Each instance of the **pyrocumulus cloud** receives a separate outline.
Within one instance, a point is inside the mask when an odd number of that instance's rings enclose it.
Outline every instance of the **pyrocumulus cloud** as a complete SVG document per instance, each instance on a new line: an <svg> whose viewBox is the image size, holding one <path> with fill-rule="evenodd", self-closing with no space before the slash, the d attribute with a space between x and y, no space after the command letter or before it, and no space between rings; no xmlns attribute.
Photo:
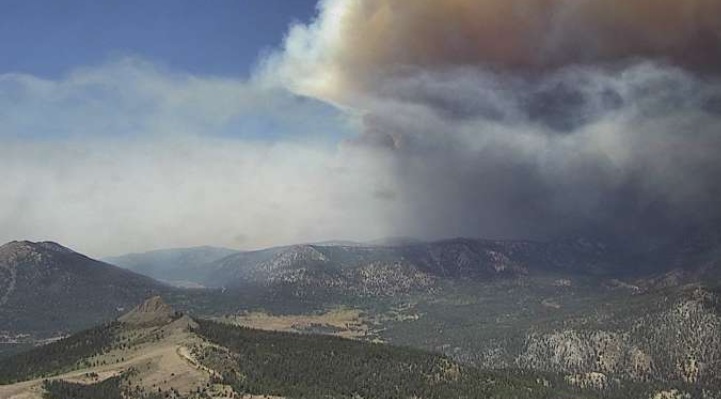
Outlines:
<svg viewBox="0 0 721 399"><path fill-rule="evenodd" d="M364 133L351 143L392 154L393 166L388 172L397 180L397 199L406 205L399 231L426 237L469 236L540 238L594 232L619 236L669 232L719 219L721 211L715 204L721 190L721 84L716 76L721 62L721 18L721 1L522 0L472 1L322 0L316 22L291 28L283 50L266 59L263 80L327 102L363 119Z"/></svg>

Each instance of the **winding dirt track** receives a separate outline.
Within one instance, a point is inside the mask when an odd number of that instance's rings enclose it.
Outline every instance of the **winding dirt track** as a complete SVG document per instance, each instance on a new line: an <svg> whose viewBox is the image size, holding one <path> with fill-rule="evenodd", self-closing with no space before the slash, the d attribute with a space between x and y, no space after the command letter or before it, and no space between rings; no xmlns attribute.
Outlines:
<svg viewBox="0 0 721 399"><path fill-rule="evenodd" d="M108 365L78 370L63 374L49 379L54 380L60 379L80 383L93 383L113 377L132 367L139 368L152 368L152 372L143 376L145 381L158 384L162 381L174 383L176 387L189 388L183 386L171 375L186 379L186 382L194 386L201 380L206 380L205 371L200 370L198 366L193 364L182 353L183 346L175 342L170 341L156 346L137 351L136 355L125 361ZM42 387L44 379L40 378L0 387L0 399L42 399L43 391ZM84 376L90 372L98 373L99 379L89 379Z"/></svg>

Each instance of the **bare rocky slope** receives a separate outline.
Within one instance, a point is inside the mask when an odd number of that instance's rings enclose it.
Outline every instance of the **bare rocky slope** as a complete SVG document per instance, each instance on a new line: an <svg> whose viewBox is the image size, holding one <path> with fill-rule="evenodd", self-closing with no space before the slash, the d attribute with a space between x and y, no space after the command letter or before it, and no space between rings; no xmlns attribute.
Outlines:
<svg viewBox="0 0 721 399"><path fill-rule="evenodd" d="M635 381L676 381L682 383L712 387L721 387L721 297L715 292L698 287L686 287L678 296L657 296L660 302L667 301L655 308L649 308L649 312L632 314L619 320L608 320L607 326L578 323L552 331L536 331L528 334L515 360L518 366L536 370L544 370L580 376L599 375L604 381L602 385L610 385L615 377Z"/></svg>

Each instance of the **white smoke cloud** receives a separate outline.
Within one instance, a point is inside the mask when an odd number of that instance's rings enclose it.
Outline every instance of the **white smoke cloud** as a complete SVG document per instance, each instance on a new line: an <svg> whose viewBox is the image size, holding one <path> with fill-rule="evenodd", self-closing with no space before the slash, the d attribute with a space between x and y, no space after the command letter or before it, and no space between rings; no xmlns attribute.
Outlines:
<svg viewBox="0 0 721 399"><path fill-rule="evenodd" d="M354 148L338 148L337 140L352 133L351 121L329 108L281 91L268 91L244 81L198 77L161 70L150 64L135 60L123 60L105 65L79 70L64 78L52 81L24 75L0 76L0 120L2 145L0 149L0 225L0 242L18 239L54 240L97 256L155 248L209 244L248 248L331 239L370 239L384 236L394 213L395 203L376 194L392 187L392 179L382 172L384 160Z"/></svg>

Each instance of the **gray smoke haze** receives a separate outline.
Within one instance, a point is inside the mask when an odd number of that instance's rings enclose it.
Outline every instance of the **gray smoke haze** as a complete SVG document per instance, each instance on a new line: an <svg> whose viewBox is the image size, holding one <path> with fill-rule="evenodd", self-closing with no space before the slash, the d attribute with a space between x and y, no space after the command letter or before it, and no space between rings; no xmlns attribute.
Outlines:
<svg viewBox="0 0 721 399"><path fill-rule="evenodd" d="M721 12L721 1L639 1L601 0L473 1L327 0L320 3L318 19L313 24L291 28L284 50L268 58L263 76L266 81L333 104L362 119L365 132L349 144L391 154L393 165L388 171L397 183L393 198L405 205L397 234L431 237L463 236L544 238L568 234L664 234L718 220L721 212L717 202L721 191L721 81L716 77L721 57L721 20L710 17Z"/></svg>
<svg viewBox="0 0 721 399"><path fill-rule="evenodd" d="M381 195L394 186L383 156L373 152L337 147L338 138L354 134L352 126L346 127L345 117L327 106L280 91L265 90L248 81L202 77L164 70L142 60L126 59L76 71L60 79L50 80L15 73L0 76L0 240L53 240L95 257L160 248L213 244L235 248L254 248L333 239L369 240L385 236L388 224L392 224L397 204Z"/></svg>

